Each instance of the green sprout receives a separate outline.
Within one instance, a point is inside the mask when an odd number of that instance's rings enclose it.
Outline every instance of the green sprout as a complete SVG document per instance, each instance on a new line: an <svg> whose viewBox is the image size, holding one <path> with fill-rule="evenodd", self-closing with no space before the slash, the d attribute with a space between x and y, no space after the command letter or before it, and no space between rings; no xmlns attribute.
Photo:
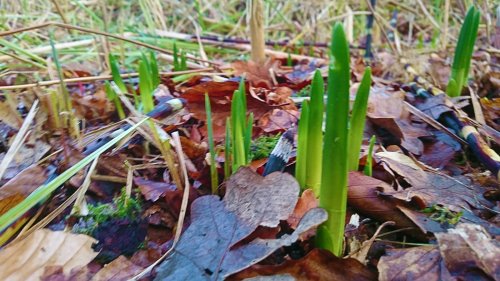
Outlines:
<svg viewBox="0 0 500 281"><path fill-rule="evenodd" d="M216 154L214 140L213 132L212 115L210 100L208 94L205 94L205 102L206 114L207 126L208 138L210 158L210 166L211 182L212 194L217 194L218 182L218 176L215 158L216 158Z"/></svg>
<svg viewBox="0 0 500 281"><path fill-rule="evenodd" d="M112 89L110 84L109 81L105 81L105 88L106 94L109 100L114 103L116 109L119 117L121 120L126 118L126 115L122 106L121 102L119 98L113 89Z"/></svg>
<svg viewBox="0 0 500 281"><path fill-rule="evenodd" d="M473 6L471 6L468 11L463 24L461 28L460 33L456 47L452 69L446 92L451 97L455 97L460 96L462 90L468 78L472 55L478 31L480 16L480 12Z"/></svg>
<svg viewBox="0 0 500 281"><path fill-rule="evenodd" d="M322 164L321 160L322 156L323 134L322 130L324 107L324 85L321 73L318 69L314 75L311 85L310 103L304 103L299 130L299 151L297 155L297 165L299 173L298 179L299 183L303 189L312 188L315 194L319 194L319 189L321 182Z"/></svg>
<svg viewBox="0 0 500 281"><path fill-rule="evenodd" d="M143 53L142 58L139 64L139 84L140 94L142 105L142 112L149 112L154 109L154 104L153 93L159 84L159 75L155 57L152 53L151 60L146 57Z"/></svg>
<svg viewBox="0 0 500 281"><path fill-rule="evenodd" d="M182 50L179 51L177 47L176 43L174 43L173 48L174 67L174 71L180 71L187 70L187 60L185 52Z"/></svg>
<svg viewBox="0 0 500 281"><path fill-rule="evenodd" d="M247 107L244 78L242 79L239 86L239 89L234 92L231 104L230 131L230 141L231 169L233 173L240 167L249 164L250 160L250 148L253 123L253 116L252 112L247 119Z"/></svg>
<svg viewBox="0 0 500 281"><path fill-rule="evenodd" d="M353 107L351 121L350 119L349 138L349 149L348 153L349 161L349 170L354 171L358 170L359 160L359 154L363 138L363 131L365 126L366 114L371 83L371 71L370 67L367 67L364 72L363 78L359 87L357 93Z"/></svg>
<svg viewBox="0 0 500 281"><path fill-rule="evenodd" d="M348 128L349 106L350 68L350 60L349 47L342 24L337 23L333 29L328 80L328 98L326 108L326 114L325 133L323 146L322 169L319 205L327 211L329 220L319 227L317 235L317 242L319 247L327 249L338 256L342 255L347 198L348 160L348 142L349 137Z"/></svg>
<svg viewBox="0 0 500 281"><path fill-rule="evenodd" d="M442 224L449 224L454 225L458 223L463 213L462 211L458 212L451 211L451 210L445 207L436 204L422 210L423 214L424 213L430 214L429 218L433 220Z"/></svg>
<svg viewBox="0 0 500 281"><path fill-rule="evenodd" d="M370 139L369 144L369 148L367 156L366 161L364 168L364 174L368 176L372 176L372 168L373 150L376 139L375 135L373 135Z"/></svg>

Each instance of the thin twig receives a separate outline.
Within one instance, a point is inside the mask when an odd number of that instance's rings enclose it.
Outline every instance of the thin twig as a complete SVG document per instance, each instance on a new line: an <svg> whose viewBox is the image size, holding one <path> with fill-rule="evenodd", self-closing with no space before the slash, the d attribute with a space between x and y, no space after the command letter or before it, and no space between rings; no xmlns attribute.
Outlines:
<svg viewBox="0 0 500 281"><path fill-rule="evenodd" d="M44 86L48 86L55 85L61 83L61 80L50 80L46 81L42 81L35 83L24 84L18 85L4 86L0 86L0 91L5 90L27 89L30 88ZM101 75L99 76L93 76L73 78L63 79L63 82L67 84L69 83L86 82L90 82L104 80L109 80L113 79L112 75ZM159 76L166 77L185 74L197 73L214 70L214 68L205 68L203 69L187 70L183 71L165 72L161 72ZM120 74L122 78L138 77L140 75L137 73L128 73L124 74Z"/></svg>

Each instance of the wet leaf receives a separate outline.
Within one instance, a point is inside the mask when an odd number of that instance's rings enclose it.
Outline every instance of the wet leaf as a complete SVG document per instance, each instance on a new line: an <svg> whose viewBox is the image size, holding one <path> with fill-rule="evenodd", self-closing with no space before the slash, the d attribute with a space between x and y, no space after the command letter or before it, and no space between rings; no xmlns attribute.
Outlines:
<svg viewBox="0 0 500 281"><path fill-rule="evenodd" d="M259 64L252 61L235 61L231 63L231 65L235 71L235 75L238 76L245 75L245 80L251 82L249 83L254 87L272 88L272 80L270 70L272 67L273 69L278 68L279 61L268 60L265 64Z"/></svg>
<svg viewBox="0 0 500 281"><path fill-rule="evenodd" d="M376 274L355 259L350 258L344 259L334 256L331 252L321 249L314 249L304 257L298 260L288 260L282 264L278 265L255 265L241 272L230 277L228 280L243 280L247 278L254 278L268 276L269 280L295 280L299 281L314 280L329 280L333 281L354 280L360 281L369 280L376 280ZM279 279L278 276L287 276L292 277L289 279Z"/></svg>
<svg viewBox="0 0 500 281"><path fill-rule="evenodd" d="M311 209L319 207L318 206L319 202L314 193L312 189L307 189L303 191L303 192L297 203L293 212L287 220L291 228L295 229L300 221L300 220L304 215L305 213Z"/></svg>
<svg viewBox="0 0 500 281"><path fill-rule="evenodd" d="M47 229L42 229L35 232L23 240L12 244L0 251L0 259L2 262L0 265L0 279L13 281L18 280L22 281L29 280L39 280L47 268L57 266L62 266L65 275L69 275L71 271L85 266L99 254L90 247L97 241L91 237L80 234L75 234L59 231L55 232Z"/></svg>

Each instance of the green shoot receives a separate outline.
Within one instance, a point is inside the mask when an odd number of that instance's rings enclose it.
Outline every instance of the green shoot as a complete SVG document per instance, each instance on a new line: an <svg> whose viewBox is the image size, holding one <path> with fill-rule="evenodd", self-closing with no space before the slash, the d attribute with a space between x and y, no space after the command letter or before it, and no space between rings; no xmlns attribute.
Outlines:
<svg viewBox="0 0 500 281"><path fill-rule="evenodd" d="M0 216L0 232L2 232L21 217L32 208L39 203L42 202L52 194L56 189L82 169L93 161L101 154L127 136L148 119L149 118L145 118L127 130L123 132L86 157L65 171L50 182L39 187L26 198L17 205Z"/></svg>
<svg viewBox="0 0 500 281"><path fill-rule="evenodd" d="M126 93L128 92L126 87L120 74L119 66L117 62L115 57L111 54L109 56L109 60L110 64L111 72L113 79L113 80L121 91L122 93Z"/></svg>
<svg viewBox="0 0 500 281"><path fill-rule="evenodd" d="M348 161L348 125L349 103L350 69L349 63L350 59L349 47L342 24L337 23L333 29L328 80L328 99L326 109L326 120L322 162L323 167L321 179L320 198L320 207L324 208L328 213L328 220L318 230L317 238L318 246L329 250L339 257L342 253L345 222L345 218L347 195Z"/></svg>
<svg viewBox="0 0 500 281"><path fill-rule="evenodd" d="M157 60L155 54L151 50L150 54L149 63L150 67L149 67L151 75L152 85L153 89L155 89L159 86L160 82L159 69L158 70Z"/></svg>
<svg viewBox="0 0 500 281"><path fill-rule="evenodd" d="M349 171L357 171L359 164L359 154L363 138L363 132L365 125L366 114L371 83L371 70L369 66L365 70L362 80L357 92L355 101L353 107L351 120L350 124L349 135L349 149L348 153L349 161Z"/></svg>
<svg viewBox="0 0 500 281"><path fill-rule="evenodd" d="M292 53L288 52L287 59L287 64L285 64L289 67L292 67L293 65L293 61L291 55L291 54Z"/></svg>
<svg viewBox="0 0 500 281"><path fill-rule="evenodd" d="M244 79L242 79L238 90L234 92L231 104L231 149L232 171L234 172L241 166L247 165L250 160L250 147L252 131L253 117L252 113L247 119L246 115L247 109L245 87Z"/></svg>
<svg viewBox="0 0 500 281"><path fill-rule="evenodd" d="M298 129L298 140L296 161L295 176L298 182L302 189L306 189L307 173L306 175L307 167L307 157L308 137L309 115L309 102L305 101L302 105L302 107ZM319 160L318 158L315 162Z"/></svg>
<svg viewBox="0 0 500 281"><path fill-rule="evenodd" d="M142 112L149 112L154 109L153 93L154 89L152 83L149 66L147 59L142 59L139 64L139 84L140 94L142 105Z"/></svg>
<svg viewBox="0 0 500 281"><path fill-rule="evenodd" d="M224 175L225 179L228 179L231 174L231 124L229 116L226 120L225 137L226 135L225 141L224 154L225 158L224 165Z"/></svg>
<svg viewBox="0 0 500 281"><path fill-rule="evenodd" d="M174 71L180 71L187 70L187 59L184 51L182 50L179 51L176 43L174 43L173 48L173 52L174 52L173 56L174 60Z"/></svg>
<svg viewBox="0 0 500 281"><path fill-rule="evenodd" d="M116 94L112 89L110 84L109 81L105 81L105 88L106 94L109 100L113 102L116 108L120 120L122 120L126 118L126 115L122 106L121 102L119 98Z"/></svg>
<svg viewBox="0 0 500 281"><path fill-rule="evenodd" d="M446 92L451 97L455 97L460 96L462 90L468 78L472 55L477 35L480 18L480 12L473 6L471 6L468 11L461 29L455 51L455 54L450 79Z"/></svg>
<svg viewBox="0 0 500 281"><path fill-rule="evenodd" d="M372 168L373 150L376 139L375 135L373 135L370 139L369 144L369 148L367 156L366 161L364 168L364 174L368 176L372 176Z"/></svg>
<svg viewBox="0 0 500 281"><path fill-rule="evenodd" d="M218 176L216 164L216 154L214 142L213 129L211 109L210 100L207 93L205 95L205 102L207 126L208 139L210 158L210 168L211 180L212 194L217 194L218 184Z"/></svg>

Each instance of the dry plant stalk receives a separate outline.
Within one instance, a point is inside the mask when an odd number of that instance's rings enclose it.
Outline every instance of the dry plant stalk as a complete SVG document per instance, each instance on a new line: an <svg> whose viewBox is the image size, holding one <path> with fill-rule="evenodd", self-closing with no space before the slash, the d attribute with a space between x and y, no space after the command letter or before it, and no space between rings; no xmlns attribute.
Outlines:
<svg viewBox="0 0 500 281"><path fill-rule="evenodd" d="M265 64L265 45L264 22L264 18L262 0L250 0L250 5L249 9L250 17L250 24L251 46L251 60L258 64Z"/></svg>

